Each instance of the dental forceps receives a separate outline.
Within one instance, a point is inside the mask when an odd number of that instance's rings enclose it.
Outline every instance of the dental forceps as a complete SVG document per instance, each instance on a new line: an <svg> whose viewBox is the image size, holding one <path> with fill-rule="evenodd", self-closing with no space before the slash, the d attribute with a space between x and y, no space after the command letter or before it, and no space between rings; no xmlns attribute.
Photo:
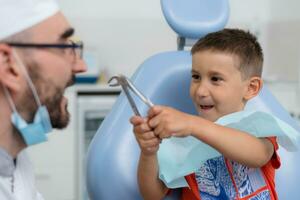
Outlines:
<svg viewBox="0 0 300 200"><path fill-rule="evenodd" d="M140 92L126 76L120 74L110 78L109 82L108 80L109 86L117 86L121 85L122 88L136 116L141 116L140 112L139 112L137 107L129 91L130 90L140 98L150 109L154 104ZM116 83L112 83L113 80L116 80Z"/></svg>

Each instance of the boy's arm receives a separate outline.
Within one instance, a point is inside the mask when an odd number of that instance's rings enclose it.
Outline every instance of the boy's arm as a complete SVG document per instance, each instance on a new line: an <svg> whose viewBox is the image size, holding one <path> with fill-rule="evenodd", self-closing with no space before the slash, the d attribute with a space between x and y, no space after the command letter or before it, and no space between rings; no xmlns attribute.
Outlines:
<svg viewBox="0 0 300 200"><path fill-rule="evenodd" d="M227 158L235 161L250 167L260 167L266 164L271 158L274 152L273 144L267 139L263 138L257 138L247 133L230 128L218 125L212 122L197 116L186 114L171 108L160 106L154 106L149 113L150 120L149 125L154 129L154 133L161 138L167 138L173 136L184 137L190 135L195 137L214 148Z"/></svg>
<svg viewBox="0 0 300 200"><path fill-rule="evenodd" d="M142 194L144 200L159 200L164 198L167 193L168 189L164 184L158 177L158 165L157 158L156 154L151 156L149 156L141 154L140 157L138 169L138 182L141 194Z"/></svg>
<svg viewBox="0 0 300 200"><path fill-rule="evenodd" d="M271 158L274 153L274 147L272 143L268 139L264 138L257 138L247 133L234 129L216 124L201 118L193 116L191 120L194 122L192 122L191 131L192 135L207 144L213 147L217 150L227 158L236 161L249 167L261 167L267 163Z"/></svg>
<svg viewBox="0 0 300 200"><path fill-rule="evenodd" d="M154 133L148 125L147 120L140 117L132 117L130 121L134 126L133 130L137 141L139 145L141 150L138 167L138 183L141 194L143 199L150 200L157 200L161 199L167 194L168 188L164 184L158 177L158 169L157 152L160 143L160 139L155 136Z"/></svg>

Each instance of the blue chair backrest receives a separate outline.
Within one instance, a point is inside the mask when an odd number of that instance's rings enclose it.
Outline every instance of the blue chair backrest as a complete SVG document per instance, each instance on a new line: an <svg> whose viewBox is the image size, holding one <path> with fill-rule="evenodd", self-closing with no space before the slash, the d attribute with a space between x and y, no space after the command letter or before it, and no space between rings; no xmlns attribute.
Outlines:
<svg viewBox="0 0 300 200"><path fill-rule="evenodd" d="M300 163L300 151L294 152L289 152L284 149L281 148L278 153L281 159L281 167L276 172L276 176L275 182L276 186L276 190L278 194L280 200L299 200L300 198L300 193L299 189L300 177L299 169Z"/></svg>
<svg viewBox="0 0 300 200"><path fill-rule="evenodd" d="M122 93L117 100L111 111L103 122L92 141L89 150L87 164L87 187L91 199L116 199L133 200L142 199L139 193L136 179L138 158L140 151L132 131L132 126L129 122L129 118L134 115L124 94ZM168 105L190 113L196 113L189 97L189 80L190 74L191 58L189 52L184 51L178 52L174 52L170 52L158 54L146 60L132 78L133 83L148 97L156 104ZM135 99L140 112L145 115L148 108L139 100Z"/></svg>

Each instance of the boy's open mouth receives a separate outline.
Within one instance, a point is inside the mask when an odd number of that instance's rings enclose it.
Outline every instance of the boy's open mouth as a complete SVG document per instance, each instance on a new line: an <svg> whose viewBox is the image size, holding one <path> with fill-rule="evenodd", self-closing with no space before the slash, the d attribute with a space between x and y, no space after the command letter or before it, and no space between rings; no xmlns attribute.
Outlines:
<svg viewBox="0 0 300 200"><path fill-rule="evenodd" d="M214 107L213 105L200 105L201 109L206 110L208 110Z"/></svg>

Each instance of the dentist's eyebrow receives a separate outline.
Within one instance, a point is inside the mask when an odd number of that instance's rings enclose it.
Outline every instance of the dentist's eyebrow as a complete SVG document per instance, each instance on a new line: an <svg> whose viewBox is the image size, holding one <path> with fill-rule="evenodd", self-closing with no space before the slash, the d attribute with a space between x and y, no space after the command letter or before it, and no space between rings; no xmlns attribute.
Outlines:
<svg viewBox="0 0 300 200"><path fill-rule="evenodd" d="M74 34L75 31L74 28L71 27L67 29L60 35L59 39L66 39L70 37Z"/></svg>

